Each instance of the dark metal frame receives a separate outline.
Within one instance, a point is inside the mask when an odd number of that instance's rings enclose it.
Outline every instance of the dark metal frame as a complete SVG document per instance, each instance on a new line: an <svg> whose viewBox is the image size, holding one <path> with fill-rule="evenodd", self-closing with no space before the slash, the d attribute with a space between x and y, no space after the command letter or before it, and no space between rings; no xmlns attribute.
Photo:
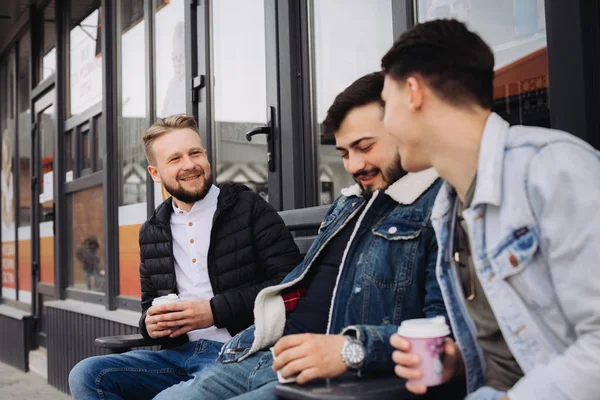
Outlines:
<svg viewBox="0 0 600 400"><path fill-rule="evenodd" d="M120 181L119 177L118 142L118 72L117 61L119 44L117 38L117 0L102 0L101 4L102 10L102 31L103 89L103 112L105 124L105 153L103 162L104 184L104 206L105 218L104 233L106 274L105 287L105 304L107 309L112 310L116 309L116 298L119 293L119 251L118 188L115 183Z"/></svg>
<svg viewBox="0 0 600 400"><path fill-rule="evenodd" d="M551 126L574 134L587 141L600 150L600 83L600 19L600 6L597 1L580 0L567 2L559 0L545 0L545 6L548 52L548 63L550 79L549 92Z"/></svg>
<svg viewBox="0 0 600 400"><path fill-rule="evenodd" d="M414 26L416 19L416 8L415 4L416 0L400 0L396 1L392 1L393 34L395 40L404 32Z"/></svg>

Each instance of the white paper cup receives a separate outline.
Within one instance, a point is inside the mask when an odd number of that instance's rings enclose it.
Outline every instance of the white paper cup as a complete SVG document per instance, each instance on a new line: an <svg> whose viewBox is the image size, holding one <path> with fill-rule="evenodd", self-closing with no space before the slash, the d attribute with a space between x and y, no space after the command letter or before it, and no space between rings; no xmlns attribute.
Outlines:
<svg viewBox="0 0 600 400"><path fill-rule="evenodd" d="M282 376L280 371L277 371L277 376L279 383L291 383L296 382L297 378L297 374L292 376L288 378L285 378ZM276 357L274 352L274 348L272 346L270 349L273 357L273 361L275 361Z"/></svg>
<svg viewBox="0 0 600 400"><path fill-rule="evenodd" d="M421 362L421 369L423 373L423 377L418 380L409 380L409 382L429 386L435 386L442 383L443 371L444 344L446 336L450 334L450 330L443 316L426 319L416 319L403 321L398 329L398 334L407 340L411 343L410 353L419 355Z"/></svg>

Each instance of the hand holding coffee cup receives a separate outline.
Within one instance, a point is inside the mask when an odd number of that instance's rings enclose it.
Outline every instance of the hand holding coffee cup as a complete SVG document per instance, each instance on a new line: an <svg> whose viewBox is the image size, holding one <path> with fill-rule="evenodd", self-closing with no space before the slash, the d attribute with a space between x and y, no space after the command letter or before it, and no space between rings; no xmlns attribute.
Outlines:
<svg viewBox="0 0 600 400"><path fill-rule="evenodd" d="M429 319L419 319L404 321L398 329L398 334L391 337L390 342L396 350L392 357L396 364L395 373L399 376L407 380L407 390L417 394L422 394L426 392L428 386L435 386L446 382L456 375L462 363L462 358L456 344L450 339L446 337L450 332L443 316Z"/></svg>
<svg viewBox="0 0 600 400"><path fill-rule="evenodd" d="M173 293L168 295L155 298L152 303L152 305L147 312L145 321L147 330L150 337L155 339L168 336L177 329L161 326L159 325L157 316L164 314L160 306L168 304L172 304L180 302L178 295Z"/></svg>

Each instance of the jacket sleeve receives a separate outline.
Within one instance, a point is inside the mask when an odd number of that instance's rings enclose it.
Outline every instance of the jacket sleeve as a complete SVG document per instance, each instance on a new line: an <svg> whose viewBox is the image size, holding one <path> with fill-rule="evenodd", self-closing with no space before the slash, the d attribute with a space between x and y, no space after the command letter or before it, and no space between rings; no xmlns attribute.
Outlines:
<svg viewBox="0 0 600 400"><path fill-rule="evenodd" d="M150 338L147 331L145 321L147 311L150 307L152 303L153 299L157 297L157 293L151 282L148 274L144 264L144 261L140 255L141 260L140 265L141 293L142 299L141 304L142 310L142 314L139 321L139 329L141 334L146 338Z"/></svg>
<svg viewBox="0 0 600 400"><path fill-rule="evenodd" d="M526 183L530 205L540 228L539 232L540 248L549 268L558 306L570 323L575 340L571 345L545 365L540 365L529 371L508 393L510 399L519 400L538 398L580 400L600 399L600 343L600 211L598 204L600 197L600 155L590 149L578 144L561 142L549 145L540 150L531 162Z"/></svg>
<svg viewBox="0 0 600 400"><path fill-rule="evenodd" d="M444 316L448 325L449 323L447 312L439 284L437 280L436 271L438 256L438 247L437 242L433 228L430 223L424 231L424 241L426 258L425 273L425 279L423 313L427 319L439 316Z"/></svg>
<svg viewBox="0 0 600 400"><path fill-rule="evenodd" d="M389 342L391 336L397 332L398 325L356 325L345 328L341 333L355 337L363 343L366 351L366 357L360 372L370 375L391 374L395 365L392 359L393 348ZM426 256L424 276L424 290L423 313L425 317L430 318L442 315L447 318L447 314L440 288L437 281L435 273L438 251L438 247L432 227L428 225L423 231L423 245Z"/></svg>
<svg viewBox="0 0 600 400"><path fill-rule="evenodd" d="M238 326L241 318L246 320L248 326L253 323L253 316L254 302L257 295L263 288L280 283L287 274L300 262L302 258L292 236L279 215L275 209L258 195L253 195L254 203L252 210L250 225L253 244L256 254L256 264L264 278L262 282L236 290L232 290L215 296L210 300L215 326L221 328L225 328L235 322Z"/></svg>

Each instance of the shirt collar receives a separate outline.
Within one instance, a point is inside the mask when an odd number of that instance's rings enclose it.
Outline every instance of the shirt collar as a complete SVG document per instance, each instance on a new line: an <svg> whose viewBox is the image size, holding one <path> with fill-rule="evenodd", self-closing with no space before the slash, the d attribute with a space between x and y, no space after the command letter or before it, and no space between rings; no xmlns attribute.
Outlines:
<svg viewBox="0 0 600 400"><path fill-rule="evenodd" d="M190 211L188 212L177 207L174 200L172 204L175 215L185 215L192 216L198 213L206 210L217 204L219 194L220 190L217 186L212 185L208 192L204 198L195 202Z"/></svg>

